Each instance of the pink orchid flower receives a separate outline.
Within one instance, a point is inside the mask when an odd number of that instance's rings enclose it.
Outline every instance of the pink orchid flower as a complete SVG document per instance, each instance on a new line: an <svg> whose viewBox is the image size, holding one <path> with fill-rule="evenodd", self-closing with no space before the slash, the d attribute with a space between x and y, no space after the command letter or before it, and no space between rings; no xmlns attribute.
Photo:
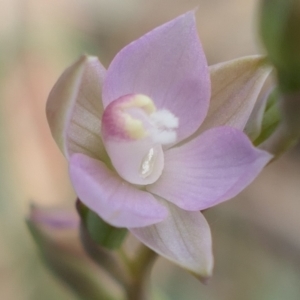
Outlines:
<svg viewBox="0 0 300 300"><path fill-rule="evenodd" d="M96 57L83 56L63 73L51 92L47 104L47 116L53 136L69 162L70 179L80 200L108 223L117 227L126 227L140 240L150 248L194 273L204 277L211 276L213 265L212 245L210 229L201 211L234 197L251 183L272 157L269 153L255 148L243 131L269 70L263 65L263 58L253 56L219 64L209 68L197 34L194 12L189 12L155 29L122 49L116 56L106 71Z"/></svg>

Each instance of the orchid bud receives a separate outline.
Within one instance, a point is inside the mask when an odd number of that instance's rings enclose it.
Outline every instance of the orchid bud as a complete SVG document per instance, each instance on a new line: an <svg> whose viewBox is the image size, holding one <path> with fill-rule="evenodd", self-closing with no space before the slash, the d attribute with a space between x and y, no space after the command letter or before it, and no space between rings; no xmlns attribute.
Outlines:
<svg viewBox="0 0 300 300"><path fill-rule="evenodd" d="M45 209L32 206L29 216L27 220L27 224L32 235L37 244L42 257L45 261L48 267L62 280L82 299L113 299L103 287L97 279L99 274L95 266L84 252L80 244L78 235L79 225L79 219L75 211L66 211L54 209Z"/></svg>
<svg viewBox="0 0 300 300"><path fill-rule="evenodd" d="M262 2L261 13L261 28L260 28L262 39L267 50L269 58L276 68L278 73L278 79L280 88L283 92L288 93L294 92L300 89L300 0L265 0Z"/></svg>
<svg viewBox="0 0 300 300"><path fill-rule="evenodd" d="M116 228L108 224L101 219L98 215L88 208L77 199L77 209L79 213L83 223L83 225L94 242L103 247L111 250L116 249L120 247L125 238L127 233L127 229L123 228Z"/></svg>
<svg viewBox="0 0 300 300"><path fill-rule="evenodd" d="M279 95L278 90L275 89L267 95L266 99L266 103L264 111L261 117L260 124L260 133L253 142L256 146L258 146L267 139L268 139L278 126L280 124L281 118L279 106Z"/></svg>

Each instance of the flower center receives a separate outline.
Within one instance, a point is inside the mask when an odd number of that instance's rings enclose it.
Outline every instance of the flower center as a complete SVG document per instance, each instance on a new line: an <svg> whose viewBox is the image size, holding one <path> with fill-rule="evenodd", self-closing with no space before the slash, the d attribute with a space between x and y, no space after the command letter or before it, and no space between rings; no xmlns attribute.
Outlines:
<svg viewBox="0 0 300 300"><path fill-rule="evenodd" d="M176 130L178 127L178 119L169 111L165 109L157 110L153 102L149 97L139 94L134 94L121 97L109 104L104 111L102 119L102 137L107 151L115 168L121 177L132 183L144 185L155 182L161 174L164 162L163 156L162 145L170 144L175 142L177 137Z"/></svg>

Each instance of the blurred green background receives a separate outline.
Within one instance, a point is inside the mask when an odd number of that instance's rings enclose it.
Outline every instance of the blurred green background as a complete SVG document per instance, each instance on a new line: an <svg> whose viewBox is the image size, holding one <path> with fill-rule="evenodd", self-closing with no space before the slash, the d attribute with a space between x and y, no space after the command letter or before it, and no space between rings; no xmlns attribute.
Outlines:
<svg viewBox="0 0 300 300"><path fill-rule="evenodd" d="M10 300L59 299L76 299L70 290L56 279L44 266L40 260L35 246L25 224L29 204L33 202L48 206L73 206L75 196L68 179L66 163L51 137L45 117L44 108L48 93L61 72L83 52L99 56L105 67L123 46L155 27L197 6L197 22L200 36L210 64L238 57L262 52L258 36L258 0L121 0L55 0L47 1L25 0L2 0L0 6L0 194L0 299ZM152 276L154 284L160 287L173 300L255 300L300 299L300 161L297 151L293 150L265 170L239 197L205 212L212 229L216 262L215 273L209 284L204 286L186 272L161 259L157 262Z"/></svg>

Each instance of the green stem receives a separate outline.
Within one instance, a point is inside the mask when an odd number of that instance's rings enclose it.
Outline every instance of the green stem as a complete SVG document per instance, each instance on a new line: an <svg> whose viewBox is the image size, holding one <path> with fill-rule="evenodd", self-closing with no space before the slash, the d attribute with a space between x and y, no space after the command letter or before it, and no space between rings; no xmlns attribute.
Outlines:
<svg viewBox="0 0 300 300"><path fill-rule="evenodd" d="M135 261L131 264L131 268L132 278L131 283L127 287L127 300L151 300L150 285L150 278L151 268L154 262L157 257L156 253L147 247L142 244L139 252Z"/></svg>
<svg viewBox="0 0 300 300"><path fill-rule="evenodd" d="M142 244L141 244L137 254L133 260L129 259L126 254L121 248L114 253L97 245L91 238L84 225L81 223L80 229L80 233L82 243L88 255L116 281L119 285L123 287L127 300L151 300L150 292L150 278L151 268L157 256L155 252Z"/></svg>
<svg viewBox="0 0 300 300"><path fill-rule="evenodd" d="M81 223L80 230L80 235L83 246L87 254L102 268L107 271L114 280L122 286L128 285L128 275L126 271L122 266L118 260L116 255L110 251L107 250L97 245L90 237L85 227Z"/></svg>

